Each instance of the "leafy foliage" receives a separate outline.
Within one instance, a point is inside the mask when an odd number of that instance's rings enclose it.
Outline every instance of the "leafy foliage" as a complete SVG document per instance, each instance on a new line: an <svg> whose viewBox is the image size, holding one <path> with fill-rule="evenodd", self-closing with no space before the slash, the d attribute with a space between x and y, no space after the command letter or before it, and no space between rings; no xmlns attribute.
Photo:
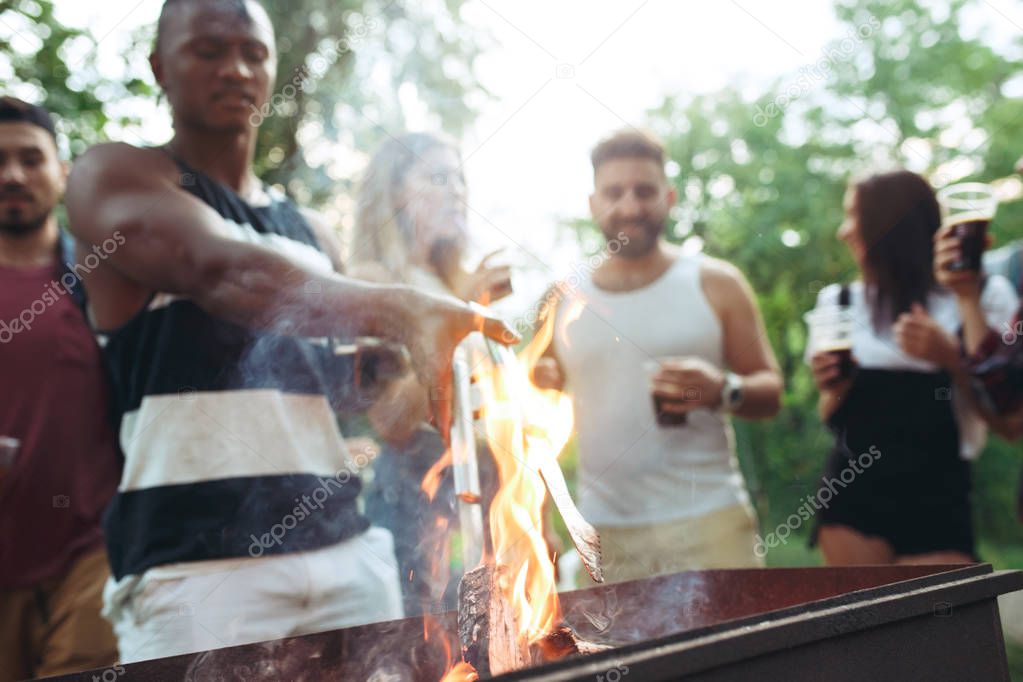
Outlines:
<svg viewBox="0 0 1023 682"><path fill-rule="evenodd" d="M95 62L96 40L86 31L66 26L55 17L53 0L0 0L0 67L0 77L9 81L11 93L40 104L59 115L61 135L65 137L72 155L80 153L90 145L104 140L110 123L125 126L138 123L136 116L112 114L110 103L134 97L153 97L156 91L149 83L137 78L117 80L101 76Z"/></svg>
<svg viewBox="0 0 1023 682"><path fill-rule="evenodd" d="M1023 101L1005 96L1005 86L1022 65L959 32L959 16L973 4L968 0L953 1L942 19L916 1L839 0L835 11L847 29L847 37L828 47L807 73L829 73L828 79L804 78L796 89L783 81L751 103L730 88L710 95L668 98L649 114L649 126L662 135L679 174L673 179L682 198L669 239L678 242L699 237L708 252L733 262L748 275L756 291L786 381L783 413L771 422L739 425L740 454L766 528L772 528L799 507L801 498L816 491L821 467L831 442L815 413L816 391L802 359L805 337L802 314L813 306L817 291L827 283L851 280L857 269L834 234L842 219L842 195L850 178L871 171L901 165L929 176L936 185L962 180L990 180L1011 173L1013 161L1023 154ZM1018 447L993 442L976 468L976 518L981 534L996 540L1020 539L1013 506L1020 465ZM992 228L1000 242L1023 237L1023 204L1005 205Z"/></svg>

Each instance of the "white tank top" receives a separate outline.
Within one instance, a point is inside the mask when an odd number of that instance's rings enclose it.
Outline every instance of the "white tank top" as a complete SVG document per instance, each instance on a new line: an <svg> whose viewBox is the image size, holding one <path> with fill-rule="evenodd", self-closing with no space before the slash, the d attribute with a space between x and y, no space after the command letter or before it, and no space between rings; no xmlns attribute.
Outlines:
<svg viewBox="0 0 1023 682"><path fill-rule="evenodd" d="M735 455L734 436L729 417L709 410L690 411L687 424L680 427L658 427L643 362L663 356L696 356L723 368L723 336L719 319L705 297L699 280L702 256L681 256L658 280L638 290L614 293L599 289L588 279L566 294L558 309L554 346L566 376L568 390L573 397L578 438L579 467L578 496L581 511L594 525L629 526L693 518L736 504L750 504ZM585 305L577 319L569 314L575 301Z"/></svg>

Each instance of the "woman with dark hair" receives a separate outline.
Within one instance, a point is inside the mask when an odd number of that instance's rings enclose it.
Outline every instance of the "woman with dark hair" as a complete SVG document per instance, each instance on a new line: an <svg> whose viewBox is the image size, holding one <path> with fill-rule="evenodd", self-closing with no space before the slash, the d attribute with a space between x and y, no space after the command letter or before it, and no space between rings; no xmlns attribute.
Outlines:
<svg viewBox="0 0 1023 682"><path fill-rule="evenodd" d="M904 563L964 563L976 560L970 502L970 464L986 443L986 425L971 404L955 333L961 324L955 298L936 281L933 267L934 237L941 224L939 205L929 184L918 175L902 170L874 176L850 186L845 199L845 219L836 235L850 248L862 278L848 286L831 285L820 292L817 309L845 307L854 322L852 336L853 372L845 372L834 352L808 352L814 379L820 391L819 413L836 438L815 503L819 510L814 537L829 565ZM1010 319L1018 302L1011 285L1003 277L989 277L979 301L989 324L997 326Z"/></svg>

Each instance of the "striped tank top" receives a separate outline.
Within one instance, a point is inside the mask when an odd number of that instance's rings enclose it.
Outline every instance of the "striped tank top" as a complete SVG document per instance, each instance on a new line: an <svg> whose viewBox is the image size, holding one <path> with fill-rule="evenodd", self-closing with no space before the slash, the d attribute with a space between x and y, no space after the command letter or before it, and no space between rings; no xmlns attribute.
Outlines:
<svg viewBox="0 0 1023 682"><path fill-rule="evenodd" d="M369 525L355 504L362 485L338 427L331 401L350 380L350 369L335 360L326 339L308 339L248 329L210 315L186 298L157 292L142 311L117 331L99 337L112 376L120 442L125 458L122 481L104 519L112 572L117 580L152 567L174 563L307 551L340 542L364 531ZM216 210L238 239L270 247L311 268L326 273L334 269L295 204L273 190L267 206L253 207L224 186L177 160L182 175L181 188Z"/></svg>

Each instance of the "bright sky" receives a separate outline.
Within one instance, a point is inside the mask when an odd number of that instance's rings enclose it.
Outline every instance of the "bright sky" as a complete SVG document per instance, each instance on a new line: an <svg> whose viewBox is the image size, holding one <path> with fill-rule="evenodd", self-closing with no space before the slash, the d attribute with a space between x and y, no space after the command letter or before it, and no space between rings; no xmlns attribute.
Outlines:
<svg viewBox="0 0 1023 682"><path fill-rule="evenodd" d="M470 0L462 12L467 22L490 33L493 45L475 66L484 86L495 95L463 142L471 207L470 222L480 252L509 245L509 261L536 266L535 255L548 266L516 283L518 301L511 307L521 309L557 273L567 272L579 253L573 244L557 243L557 220L586 215L591 179L587 154L596 141L610 130L642 121L644 111L659 104L665 95L712 91L730 84L757 94L776 78L790 75L818 60L827 41L844 36L827 2L819 0L747 0L711 2L692 0L621 0L615 3L584 0ZM118 69L118 47L134 27L155 21L162 0L108 0L103 3L58 0L59 17L67 23L88 27L101 40L102 68ZM1019 4L1008 0L985 2L1005 35L1018 37L1023 18ZM154 125L140 133L155 143L166 137L166 117L154 116ZM981 21L988 32L992 22Z"/></svg>

